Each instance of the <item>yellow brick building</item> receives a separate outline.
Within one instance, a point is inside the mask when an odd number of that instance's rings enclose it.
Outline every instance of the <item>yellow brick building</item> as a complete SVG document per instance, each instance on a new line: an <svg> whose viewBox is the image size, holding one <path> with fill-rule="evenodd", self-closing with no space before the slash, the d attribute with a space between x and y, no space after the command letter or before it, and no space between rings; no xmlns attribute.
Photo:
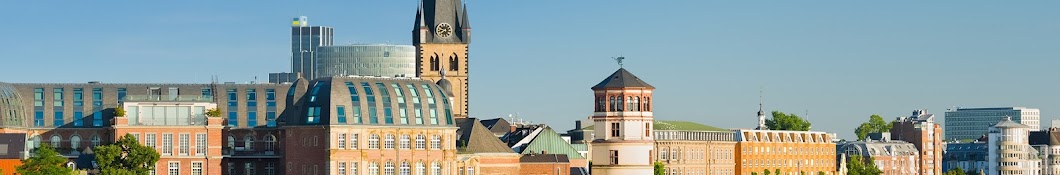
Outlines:
<svg viewBox="0 0 1060 175"><path fill-rule="evenodd" d="M836 174L836 146L832 141L831 136L826 132L803 131L757 130L735 130L735 138L737 142L735 152L736 174L749 175L753 172L760 174L767 170L774 175L778 169L782 175L799 175L801 171L811 175L822 173L829 175Z"/></svg>

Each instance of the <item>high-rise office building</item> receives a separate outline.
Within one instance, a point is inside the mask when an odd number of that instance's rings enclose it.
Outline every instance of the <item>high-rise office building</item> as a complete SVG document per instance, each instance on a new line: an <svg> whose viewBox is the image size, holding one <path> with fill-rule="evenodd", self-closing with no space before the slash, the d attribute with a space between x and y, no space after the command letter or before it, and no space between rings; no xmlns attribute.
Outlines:
<svg viewBox="0 0 1060 175"><path fill-rule="evenodd" d="M1006 117L1011 117L1012 121L1028 126L1030 131L1036 131L1040 130L1040 118L1039 109L1022 107L999 107L995 108L958 108L945 112L945 138L948 140L960 140L977 139L987 134L988 128L999 122Z"/></svg>
<svg viewBox="0 0 1060 175"><path fill-rule="evenodd" d="M309 26L308 21L306 16L300 16L292 20L292 51L292 73L299 73L302 77L307 79L315 77L315 53L320 46L328 46L333 45L334 31L333 27L319 26Z"/></svg>

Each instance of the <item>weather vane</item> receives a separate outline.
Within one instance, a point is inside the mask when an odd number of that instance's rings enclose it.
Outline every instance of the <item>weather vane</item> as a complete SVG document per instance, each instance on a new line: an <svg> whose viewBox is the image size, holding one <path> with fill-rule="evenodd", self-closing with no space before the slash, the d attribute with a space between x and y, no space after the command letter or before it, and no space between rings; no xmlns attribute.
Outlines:
<svg viewBox="0 0 1060 175"><path fill-rule="evenodd" d="M617 62L617 64L621 67L619 68L623 68L623 63L622 63L625 58L621 56L617 57L612 58Z"/></svg>

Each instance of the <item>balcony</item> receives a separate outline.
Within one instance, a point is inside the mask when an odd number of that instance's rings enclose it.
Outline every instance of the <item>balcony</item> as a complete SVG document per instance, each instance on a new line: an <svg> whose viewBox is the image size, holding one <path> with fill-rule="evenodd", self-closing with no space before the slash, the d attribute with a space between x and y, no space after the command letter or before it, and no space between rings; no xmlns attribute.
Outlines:
<svg viewBox="0 0 1060 175"><path fill-rule="evenodd" d="M223 148L222 151L223 155L227 157L240 158L280 158L280 155L274 150L249 150L242 147L236 147L234 148Z"/></svg>

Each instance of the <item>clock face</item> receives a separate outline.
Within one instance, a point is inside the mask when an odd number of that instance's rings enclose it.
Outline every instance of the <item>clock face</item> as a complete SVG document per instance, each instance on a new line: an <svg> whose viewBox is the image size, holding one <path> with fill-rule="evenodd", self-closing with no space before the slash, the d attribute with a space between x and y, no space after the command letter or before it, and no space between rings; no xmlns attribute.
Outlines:
<svg viewBox="0 0 1060 175"><path fill-rule="evenodd" d="M453 29L448 23L442 23L438 25L436 31L437 35L441 37L446 38L452 35Z"/></svg>

